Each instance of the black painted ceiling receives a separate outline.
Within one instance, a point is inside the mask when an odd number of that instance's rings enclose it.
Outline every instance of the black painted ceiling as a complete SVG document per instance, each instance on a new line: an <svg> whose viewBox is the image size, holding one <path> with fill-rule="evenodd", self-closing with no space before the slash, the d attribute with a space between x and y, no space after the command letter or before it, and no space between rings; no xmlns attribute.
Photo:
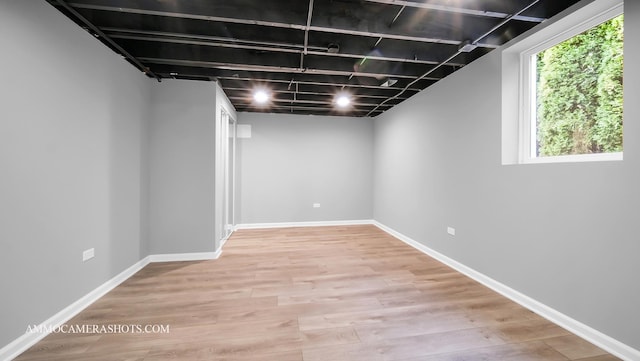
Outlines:
<svg viewBox="0 0 640 361"><path fill-rule="evenodd" d="M575 3L579 0L270 0L46 0L150 77L159 79L172 78L209 81L217 80L238 111L260 111L328 115L376 116ZM273 98L268 106L258 106L252 102L252 90L257 87L268 88ZM349 92L353 104L346 110L335 110L334 99L337 92Z"/></svg>

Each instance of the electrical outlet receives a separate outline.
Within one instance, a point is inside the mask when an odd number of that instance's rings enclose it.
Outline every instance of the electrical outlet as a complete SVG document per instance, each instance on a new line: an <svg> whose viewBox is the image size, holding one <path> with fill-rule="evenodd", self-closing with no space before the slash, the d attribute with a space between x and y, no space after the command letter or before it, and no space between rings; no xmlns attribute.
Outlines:
<svg viewBox="0 0 640 361"><path fill-rule="evenodd" d="M453 236L455 236L455 228L451 227L447 227L447 233Z"/></svg>
<svg viewBox="0 0 640 361"><path fill-rule="evenodd" d="M83 261L84 262L88 261L89 260L95 256L95 252L94 248L90 248L90 249L84 251L82 255Z"/></svg>
<svg viewBox="0 0 640 361"><path fill-rule="evenodd" d="M321 204L320 206L320 203L313 203L313 208L320 208Z"/></svg>

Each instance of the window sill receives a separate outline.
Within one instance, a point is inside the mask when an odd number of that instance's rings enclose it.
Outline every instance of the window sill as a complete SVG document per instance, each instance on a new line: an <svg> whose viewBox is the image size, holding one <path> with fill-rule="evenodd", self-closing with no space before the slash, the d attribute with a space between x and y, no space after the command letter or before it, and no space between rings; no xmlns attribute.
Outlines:
<svg viewBox="0 0 640 361"><path fill-rule="evenodd" d="M618 152L616 153L609 153L589 154L577 155L555 156L551 156L531 158L521 160L520 164L534 164L557 163L569 163L590 162L613 161L623 161L623 152Z"/></svg>

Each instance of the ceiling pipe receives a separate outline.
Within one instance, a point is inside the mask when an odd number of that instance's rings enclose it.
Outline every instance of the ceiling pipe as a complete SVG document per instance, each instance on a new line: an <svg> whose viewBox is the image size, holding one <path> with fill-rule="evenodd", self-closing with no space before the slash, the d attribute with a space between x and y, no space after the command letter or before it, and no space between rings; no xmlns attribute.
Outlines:
<svg viewBox="0 0 640 361"><path fill-rule="evenodd" d="M304 38L304 43L303 52L300 57L300 68L304 70L304 57L307 53L308 49L309 33L309 29L311 25L312 17L313 12L314 0L309 0L308 13L307 21L305 29Z"/></svg>
<svg viewBox="0 0 640 361"><path fill-rule="evenodd" d="M114 39L123 39L181 44L231 48L262 51L280 52L285 53L300 54L304 53L300 45L280 43L276 44L268 44L268 46L256 45L247 45L254 42L244 41L246 44L233 43L242 41L230 38L209 37L201 36L187 36L183 34L171 33L165 33L146 31L140 31L139 34L144 34L147 36L114 34L108 35ZM417 64L438 65L437 61L422 60L414 58L404 58L384 56L328 52L325 48L315 47L308 47L306 54L311 55L348 58L361 59L366 56L369 60L376 60ZM104 31L119 32L119 29L109 28L105 28ZM448 63L449 66L462 66L465 64L459 63ZM134 30L127 32L135 34ZM189 38L201 40L192 40ZM261 42L255 42L257 45Z"/></svg>
<svg viewBox="0 0 640 361"><path fill-rule="evenodd" d="M197 40L190 40L185 37L181 38L162 38L154 36L122 35L116 35L111 35L111 37L115 39L135 40L153 42L157 42L179 44L205 46L238 49L262 51L295 54L303 54L302 49L294 49L286 47L280 48L276 48L267 46L253 45L237 44L229 42L221 42Z"/></svg>
<svg viewBox="0 0 640 361"><path fill-rule="evenodd" d="M399 87L384 87L377 85L351 84L344 84L325 82L318 82L298 80L295 82L298 84L320 86L338 86L354 88L377 89L395 90L399 90L404 89ZM285 83L289 84L290 80L266 79L245 78L222 76L218 76L217 79L228 80L243 81L250 82L257 81L262 82ZM418 92L423 89L417 88L409 88L408 91Z"/></svg>
<svg viewBox="0 0 640 361"><path fill-rule="evenodd" d="M109 27L103 27L101 28L104 32L112 34L109 37L118 38L118 36L128 36L125 34L134 34L130 36L139 36L144 35L161 38L161 37L176 38L192 40L200 40L215 43L224 43L239 44L270 47L301 51L305 48L303 45L291 43L286 43L244 39L229 37L223 37L203 35L180 33L157 31ZM326 49L323 47L316 47L310 46L307 48L320 51Z"/></svg>
<svg viewBox="0 0 640 361"><path fill-rule="evenodd" d="M390 77L406 79L415 79L416 75L389 74L385 73L375 73L355 72L338 70L316 69L304 69L287 67L256 65L230 63L174 59L158 58L140 57L139 60L151 63L173 65L177 65L194 66L227 70L252 71L261 71L283 73L305 73L323 75L329 75L348 76L352 75L356 76L376 78ZM432 78L429 80L438 80L441 78Z"/></svg>
<svg viewBox="0 0 640 361"><path fill-rule="evenodd" d="M382 102L376 107L367 114L368 117L374 112L381 106L403 94L408 88L416 83L421 80L424 79L451 60L463 52L463 48L459 48L456 52L444 61L439 64L408 84L407 86L397 94L389 98ZM475 45L481 40L496 30L504 25L515 17L521 14L529 9L541 0L534 0L534 1L516 13L509 16L485 33L478 37L473 41L468 44Z"/></svg>
<svg viewBox="0 0 640 361"><path fill-rule="evenodd" d="M307 104L328 105L332 105L332 100L327 101L315 100L311 100L297 99L294 95L293 99L271 99L271 102L276 103L286 103ZM378 104L372 103L362 103L352 103L353 105L367 108L376 106ZM248 98L241 96L227 96L231 100L246 101ZM335 94L325 94L328 96L332 96ZM393 105L385 105L390 107Z"/></svg>
<svg viewBox="0 0 640 361"><path fill-rule="evenodd" d="M143 72L147 75L156 78L160 83L161 77L154 73L147 67L142 64L138 59L133 56L120 46L96 26L89 21L72 7L63 0L56 0L59 4L94 32L94 34L101 38L128 59L134 64Z"/></svg>
<svg viewBox="0 0 640 361"><path fill-rule="evenodd" d="M290 94L306 95L319 96L333 96L335 92L317 92L305 91L293 90L293 91L289 89L285 90L271 89L271 93ZM379 95L372 95L364 93L362 94L358 94L358 98L379 98L386 99L387 97ZM246 92L248 88L240 87L235 87L225 86L224 88L226 92L226 90L233 91ZM296 90L298 87L298 83L296 83ZM397 98L403 100L408 98Z"/></svg>
<svg viewBox="0 0 640 361"><path fill-rule="evenodd" d="M225 17L173 12L130 8L122 7L99 5L80 3L70 3L70 5L76 8L127 13L143 15L148 15L190 19L197 20L201 20L215 22L222 22L273 27L295 29L305 31L305 25L284 23L267 21Z"/></svg>
<svg viewBox="0 0 640 361"><path fill-rule="evenodd" d="M397 13L389 25L389 27L391 27L399 17L406 7L407 6L402 6ZM383 39L382 37L379 37L373 47L376 48Z"/></svg>
<svg viewBox="0 0 640 361"><path fill-rule="evenodd" d="M271 104L269 107L269 111L280 109L288 110L292 108L300 110L308 110L315 111L319 114L333 113L331 110L327 110L327 106L320 106L316 107L311 105L306 106L302 105L297 105L293 104L289 105L285 105ZM245 106L238 111L242 111L245 109L252 110L256 108L249 106ZM356 108L355 113L363 113L367 110L357 110ZM239 108L241 107L236 107Z"/></svg>
<svg viewBox="0 0 640 361"><path fill-rule="evenodd" d="M439 11L480 17L504 19L510 17L510 15L506 13L461 8L443 5L432 4L423 2L400 0L365 0L365 1L382 4L393 5L399 5L422 9ZM518 15L511 18L514 20L540 23L547 19L543 18Z"/></svg>

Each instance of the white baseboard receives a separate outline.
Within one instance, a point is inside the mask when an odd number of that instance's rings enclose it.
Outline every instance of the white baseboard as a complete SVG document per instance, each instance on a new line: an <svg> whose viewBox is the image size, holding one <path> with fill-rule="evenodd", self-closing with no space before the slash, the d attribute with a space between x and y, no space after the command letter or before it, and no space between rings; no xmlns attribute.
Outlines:
<svg viewBox="0 0 640 361"><path fill-rule="evenodd" d="M633 348L556 310L497 281L438 252L374 220L374 225L391 235L420 251L493 290L548 320L590 342L608 352L624 360L633 361L640 360L640 351Z"/></svg>
<svg viewBox="0 0 640 361"><path fill-rule="evenodd" d="M219 248L217 251L213 252L186 253L168 254L158 254L149 256L151 262L166 262L189 261L212 260L218 259L222 252L222 248Z"/></svg>
<svg viewBox="0 0 640 361"><path fill-rule="evenodd" d="M215 252L190 253L172 254L161 254L151 255L144 258L84 296L40 324L38 329L53 329L62 325L120 284L132 276L148 264L156 262L190 261L211 260L219 258L222 252L222 247ZM18 356L42 339L48 335L45 333L25 333L14 341L0 349L0 360L5 361L9 361Z"/></svg>
<svg viewBox="0 0 640 361"><path fill-rule="evenodd" d="M146 257L133 265L95 289L40 324L41 329L49 329L48 327L55 328L62 325L90 305L140 270L150 262L150 258ZM0 360L11 360L19 355L48 335L44 333L33 332L35 333L26 333L21 336L9 344L0 349Z"/></svg>
<svg viewBox="0 0 640 361"><path fill-rule="evenodd" d="M321 221L299 222L287 222L265 223L256 223L240 224L236 225L236 230L245 229L254 229L277 228L305 227L337 226L357 225L374 224L374 220L346 220L344 221Z"/></svg>
<svg viewBox="0 0 640 361"><path fill-rule="evenodd" d="M231 233L227 236L223 238L220 242L219 251L221 252L222 249L226 243L236 230L238 229L237 226L233 226L231 229Z"/></svg>

